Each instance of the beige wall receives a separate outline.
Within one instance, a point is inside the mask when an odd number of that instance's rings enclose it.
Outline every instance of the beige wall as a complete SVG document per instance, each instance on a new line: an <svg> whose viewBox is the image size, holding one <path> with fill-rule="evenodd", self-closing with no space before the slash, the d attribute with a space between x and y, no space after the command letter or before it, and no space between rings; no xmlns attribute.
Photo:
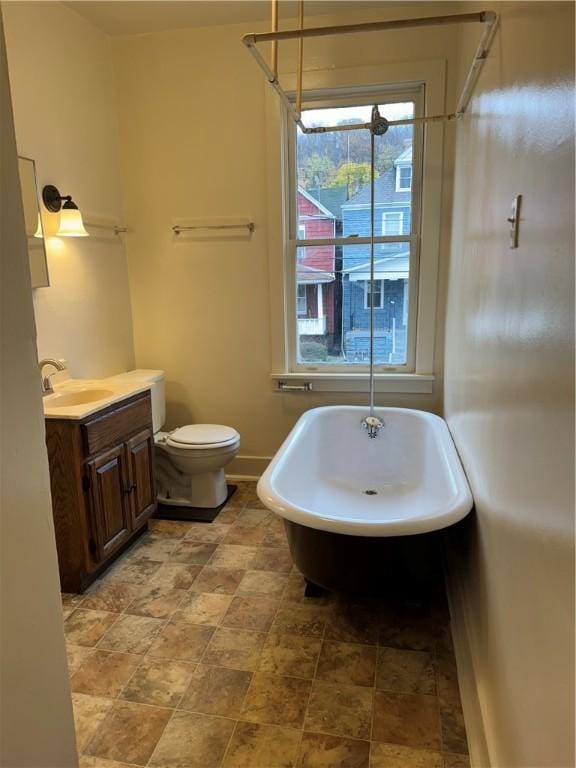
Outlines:
<svg viewBox="0 0 576 768"><path fill-rule="evenodd" d="M458 127L454 216L446 334L445 413L471 483L477 513L454 542L452 577L456 635L461 638L460 655L463 686L478 696L480 718L465 698L475 764L512 768L573 766L573 574L573 323L574 199L573 110L574 16L573 3L502 3L502 22L491 55L483 71L469 115ZM523 194L519 249L509 249L506 220L513 196ZM462 48L470 44L469 36L462 37ZM487 746L483 756L481 730Z"/></svg>
<svg viewBox="0 0 576 768"><path fill-rule="evenodd" d="M114 39L127 217L135 230L128 243L137 366L166 369L169 426L194 421L222 422L235 426L241 432L243 456L271 456L301 413L312 406L332 403L366 402L366 395L278 395L272 391L269 375L272 371L270 325L268 198L267 190L265 100L268 84L241 42L242 33L253 31L254 24L193 29ZM390 33L383 46L383 34L323 39L306 43L306 67L315 70L394 62L454 58L455 28ZM192 218L217 218L249 215L258 225L251 242L232 240L194 244L173 239L170 228L175 221ZM434 395L379 395L378 403L441 410L442 348L439 334L436 361L437 382ZM450 186L447 182L444 210L440 292L442 296L449 230ZM281 69L292 70L294 46L281 56ZM412 3L401 15L422 15L424 7ZM446 128L448 168L454 126ZM358 16L354 19L383 17L382 11ZM281 270L281 253L273 254L276 270ZM448 92L451 97L450 74L455 68L449 65ZM398 7L385 11L390 16L398 15ZM335 21L321 17L320 24Z"/></svg>
<svg viewBox="0 0 576 768"><path fill-rule="evenodd" d="M36 364L35 332L25 232L18 177L16 147L11 110L2 24L0 15L0 253L1 413L0 601L2 614L0 626L1 727L0 764L6 768L74 768L77 763L63 631L41 400Z"/></svg>
<svg viewBox="0 0 576 768"><path fill-rule="evenodd" d="M40 189L46 183L55 184L63 194L72 194L85 216L121 220L122 212L114 87L109 38L62 4L53 2L11 2L5 4L6 37L19 154L35 158ZM133 367L133 339L125 249L121 240L101 230L92 230L96 237L78 239L49 237L47 241L48 261L51 286L34 290L39 355L65 358L75 377L95 377L109 375ZM54 232L54 215L47 214L48 225Z"/></svg>

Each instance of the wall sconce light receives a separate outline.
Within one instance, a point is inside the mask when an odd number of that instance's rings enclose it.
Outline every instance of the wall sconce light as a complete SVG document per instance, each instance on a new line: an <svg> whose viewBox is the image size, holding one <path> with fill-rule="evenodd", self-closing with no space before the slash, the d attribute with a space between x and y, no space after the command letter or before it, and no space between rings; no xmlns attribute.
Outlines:
<svg viewBox="0 0 576 768"><path fill-rule="evenodd" d="M58 230L55 236L64 237L87 237L89 235L84 226L81 213L77 206L72 199L70 195L65 196L61 196L58 189L52 185L45 185L42 191L42 197L44 204L49 211L55 213L60 212L60 221Z"/></svg>

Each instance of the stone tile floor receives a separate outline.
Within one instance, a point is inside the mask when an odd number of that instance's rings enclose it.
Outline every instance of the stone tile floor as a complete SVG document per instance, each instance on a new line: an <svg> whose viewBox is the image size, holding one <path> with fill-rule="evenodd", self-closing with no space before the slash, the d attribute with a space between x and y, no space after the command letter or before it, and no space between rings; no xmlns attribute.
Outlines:
<svg viewBox="0 0 576 768"><path fill-rule="evenodd" d="M69 665L81 768L124 768L131 766L167 768L468 768L469 762L447 611L442 595L427 609L333 595L312 599L304 598L304 580L292 565L281 521L261 506L252 483L241 483L234 497L212 524L150 521L150 529L85 595L63 595Z"/></svg>

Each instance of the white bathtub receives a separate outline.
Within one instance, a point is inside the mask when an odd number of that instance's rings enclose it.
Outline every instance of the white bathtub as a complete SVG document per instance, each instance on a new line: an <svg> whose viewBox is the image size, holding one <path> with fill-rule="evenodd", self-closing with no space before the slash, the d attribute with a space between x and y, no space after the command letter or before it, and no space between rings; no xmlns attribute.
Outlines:
<svg viewBox="0 0 576 768"><path fill-rule="evenodd" d="M363 537L394 537L427 533L450 526L465 517L472 508L473 501L466 478L446 424L441 418L423 411L395 408L376 408L375 412L385 423L375 439L371 439L361 427L361 421L367 414L367 407L331 406L311 410L302 415L258 483L258 496L268 508L292 523L321 531Z"/></svg>

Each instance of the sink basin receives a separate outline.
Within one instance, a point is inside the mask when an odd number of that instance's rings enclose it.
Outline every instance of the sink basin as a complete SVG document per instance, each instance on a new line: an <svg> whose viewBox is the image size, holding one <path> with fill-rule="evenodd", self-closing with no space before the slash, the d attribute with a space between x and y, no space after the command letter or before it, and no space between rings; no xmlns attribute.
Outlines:
<svg viewBox="0 0 576 768"><path fill-rule="evenodd" d="M77 391L62 393L55 393L49 397L46 403L51 408L63 407L84 404L108 398L114 394L113 390L107 389L86 389Z"/></svg>

